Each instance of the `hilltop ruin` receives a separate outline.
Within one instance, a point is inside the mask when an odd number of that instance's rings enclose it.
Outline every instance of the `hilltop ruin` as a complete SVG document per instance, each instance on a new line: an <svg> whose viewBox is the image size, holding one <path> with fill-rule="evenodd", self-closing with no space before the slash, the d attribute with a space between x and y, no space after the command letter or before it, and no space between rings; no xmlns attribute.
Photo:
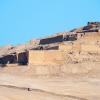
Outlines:
<svg viewBox="0 0 100 100"><path fill-rule="evenodd" d="M54 34L53 36L49 36L44 38L38 39L34 41L31 41L30 44L20 45L22 46L17 46L13 47L12 45L11 47L4 49L6 50L5 52L0 54L0 64L3 65L12 64L27 65L31 63L32 64L36 64L37 66L39 62L40 66L41 64L52 65L52 63L57 64L62 64L64 63L66 57L62 56L63 55L67 53L67 55L75 52L79 53L79 54L83 52L96 53L100 53L99 41L100 29L100 22L88 22L86 26L79 28L69 32L65 32ZM98 36L90 43L94 42L94 44L89 44L89 40L85 45L86 38L91 37L89 38L93 39L93 36ZM0 51L4 50L1 47ZM82 42L76 42L80 40ZM46 61L46 57L47 58L49 59ZM82 43L83 40L84 43ZM45 60L46 62L44 64ZM62 62L63 62L63 63L59 63ZM55 62L54 60L55 58Z"/></svg>

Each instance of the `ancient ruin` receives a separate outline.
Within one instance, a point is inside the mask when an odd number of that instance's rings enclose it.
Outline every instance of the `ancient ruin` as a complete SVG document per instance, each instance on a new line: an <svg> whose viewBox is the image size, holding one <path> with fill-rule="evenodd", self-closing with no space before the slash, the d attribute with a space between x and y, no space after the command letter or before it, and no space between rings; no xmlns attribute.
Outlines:
<svg viewBox="0 0 100 100"><path fill-rule="evenodd" d="M31 40L25 44L22 44L14 46L11 45L0 47L0 96L0 100L28 100L26 99L33 100L86 100L100 100L100 46L100 22L88 22L87 25L79 28L76 28L68 32L60 32L50 36L38 39L35 39Z"/></svg>
<svg viewBox="0 0 100 100"><path fill-rule="evenodd" d="M35 62L38 63L36 60L36 59L40 59L39 62L41 59L41 63L43 62L42 60L44 59L47 54L46 52L48 52L48 56L47 57L52 59L56 59L56 54L55 53L62 51L60 50L68 52L72 52L76 51L80 53L81 52L85 52L83 51L90 52L99 53L100 51L99 45L96 46L96 45L89 44L75 43L75 41L77 42L78 40L83 38L84 37L88 37L90 35L92 36L94 34L98 34L95 32L99 32L100 28L100 23L98 22L88 22L86 27L85 25L83 28L74 30L73 32L66 32L58 33L52 36L47 37L40 39L38 39L38 43L35 39L35 42L33 42L31 40L31 44L30 46L26 45L23 45L23 47L20 46L21 49L18 49L18 47L10 47L7 53L6 55L6 53L0 56L0 63L1 65L12 64L26 65L30 63L30 61L31 63L33 58L33 63ZM97 44L99 43L99 40L96 40ZM59 57L59 52L57 55L58 59ZM40 54L42 57L42 58L39 56ZM54 54L55 56L51 55ZM48 51L51 50L53 51ZM35 58L34 56L35 53ZM34 43L34 45L32 44ZM37 56L38 54L38 58ZM54 56L55 58L53 58ZM32 56L33 54L33 57ZM47 62L48 64L48 61Z"/></svg>

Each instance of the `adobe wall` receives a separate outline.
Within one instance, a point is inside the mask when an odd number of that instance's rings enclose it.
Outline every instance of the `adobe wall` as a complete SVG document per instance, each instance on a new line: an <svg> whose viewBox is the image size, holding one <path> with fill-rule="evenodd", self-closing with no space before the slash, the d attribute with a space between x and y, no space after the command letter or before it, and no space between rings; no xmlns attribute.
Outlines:
<svg viewBox="0 0 100 100"><path fill-rule="evenodd" d="M78 53L82 52L95 53L100 53L100 49L99 45L85 44L80 44L77 43L73 44L66 44L68 45L64 44L59 45L59 50L62 51L69 53L70 52L80 52Z"/></svg>
<svg viewBox="0 0 100 100"><path fill-rule="evenodd" d="M59 49L60 51L64 51L68 52L72 51L72 44L59 44Z"/></svg>
<svg viewBox="0 0 100 100"><path fill-rule="evenodd" d="M75 51L78 52L82 51L81 50L81 44L77 43L73 44L69 43L70 44L60 44L59 46L59 50L67 53Z"/></svg>
<svg viewBox="0 0 100 100"><path fill-rule="evenodd" d="M33 50L35 51L30 50L29 53L29 65L62 65L64 62L64 55L62 51L56 50L52 50L48 51L48 50L41 51L37 51Z"/></svg>
<svg viewBox="0 0 100 100"><path fill-rule="evenodd" d="M86 44L88 45L84 44L86 45L81 45L81 51L83 52L96 53L100 53L100 47L97 45L90 45Z"/></svg>
<svg viewBox="0 0 100 100"><path fill-rule="evenodd" d="M51 37L43 39L40 40L40 44L48 44L52 43L61 42L63 41L63 35L58 35L60 36Z"/></svg>
<svg viewBox="0 0 100 100"><path fill-rule="evenodd" d="M20 52L18 53L17 54L17 63L20 65L27 65L28 61L28 52Z"/></svg>

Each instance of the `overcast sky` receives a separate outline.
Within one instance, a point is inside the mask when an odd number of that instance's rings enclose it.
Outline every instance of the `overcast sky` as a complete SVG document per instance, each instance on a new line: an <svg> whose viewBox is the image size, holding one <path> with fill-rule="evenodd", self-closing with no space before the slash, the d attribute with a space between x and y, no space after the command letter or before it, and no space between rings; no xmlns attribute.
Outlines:
<svg viewBox="0 0 100 100"><path fill-rule="evenodd" d="M76 27L83 26L84 24L85 26L88 21L100 21L100 0L0 0L0 46L10 44L17 44L26 42L33 38L38 38L42 37L58 32L67 31Z"/></svg>

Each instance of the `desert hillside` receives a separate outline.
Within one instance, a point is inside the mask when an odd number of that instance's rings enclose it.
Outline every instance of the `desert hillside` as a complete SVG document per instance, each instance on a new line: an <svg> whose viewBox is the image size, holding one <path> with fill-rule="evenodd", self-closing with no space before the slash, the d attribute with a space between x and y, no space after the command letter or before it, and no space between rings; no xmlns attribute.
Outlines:
<svg viewBox="0 0 100 100"><path fill-rule="evenodd" d="M14 46L11 45L0 47L0 100L28 100L26 99L33 100L100 100L100 46L100 22L88 22L87 25L79 28L76 28L68 32L61 32L54 34L54 35L42 38L41 39L31 40L25 44L18 45Z"/></svg>

